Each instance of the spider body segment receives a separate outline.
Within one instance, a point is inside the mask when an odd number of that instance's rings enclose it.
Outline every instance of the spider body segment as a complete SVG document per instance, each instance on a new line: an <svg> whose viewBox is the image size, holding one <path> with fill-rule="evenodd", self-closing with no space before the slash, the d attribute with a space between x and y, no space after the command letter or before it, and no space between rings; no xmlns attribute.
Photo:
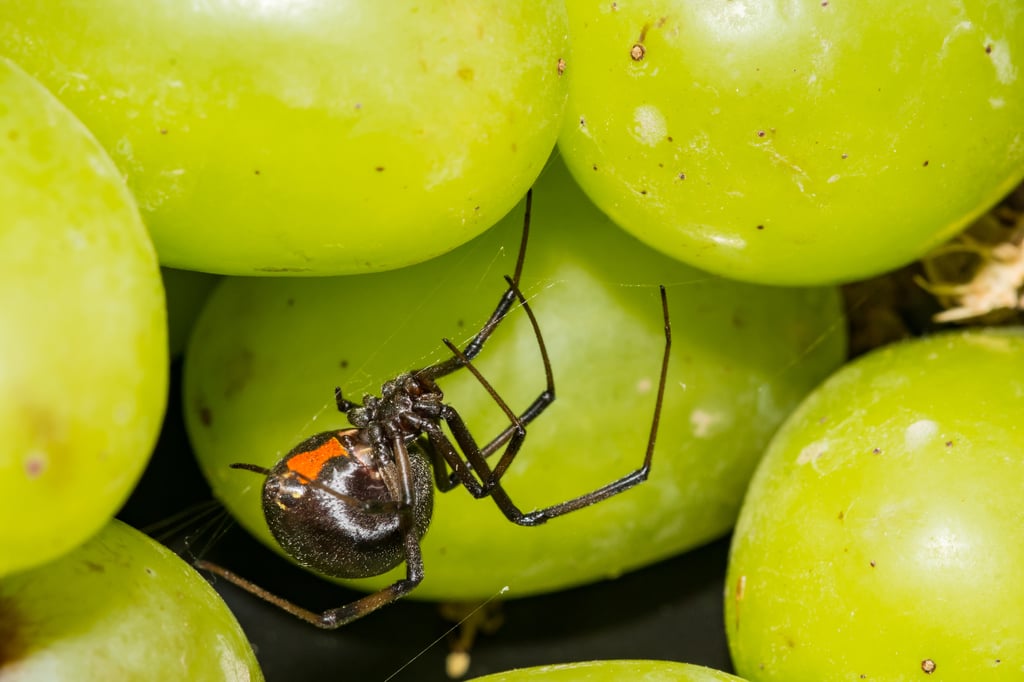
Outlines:
<svg viewBox="0 0 1024 682"><path fill-rule="evenodd" d="M323 574L343 578L360 578L382 574L404 561L402 520L398 510L402 487L391 468L379 465L363 429L351 428L316 434L296 446L268 474L263 487L262 506L271 533L283 549L301 564ZM408 452L413 484L409 503L412 509L414 536L420 540L425 533L432 513L434 484L429 461L417 447L409 447Z"/></svg>
<svg viewBox="0 0 1024 682"><path fill-rule="evenodd" d="M200 559L196 565L319 627L336 629L406 595L422 581L424 575L420 544L431 519L434 486L443 493L462 485L474 498L490 498L511 523L531 527L597 503L625 491L648 479L666 382L671 337L665 288L660 287L665 339L657 397L645 454L641 467L601 487L561 503L524 513L503 488L500 480L517 455L526 437L526 426L555 401L555 388L551 365L538 322L518 286L528 240L531 194L527 194L523 232L514 276L505 278L508 286L490 317L463 349L444 339L451 358L402 374L383 384L380 396L364 395L362 405L345 399L340 388L334 389L337 408L346 415L353 428L322 432L305 439L270 470L255 464L231 464L232 468L248 470L265 476L262 501L265 518L277 542L300 564L329 576L351 578L378 575L404 562L407 576L387 587L348 604L318 613L296 605L215 564ZM530 320L543 363L546 383L536 398L521 412L515 413L471 362L517 301ZM437 380L461 369L469 370L508 418L509 426L480 446L456 409L445 401ZM487 459L501 452L493 466Z"/></svg>

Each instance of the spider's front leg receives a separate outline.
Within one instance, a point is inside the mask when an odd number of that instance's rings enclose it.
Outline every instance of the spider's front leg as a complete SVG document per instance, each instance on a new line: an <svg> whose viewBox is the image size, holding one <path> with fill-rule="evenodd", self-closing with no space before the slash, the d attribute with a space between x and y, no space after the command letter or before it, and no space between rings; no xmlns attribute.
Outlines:
<svg viewBox="0 0 1024 682"><path fill-rule="evenodd" d="M508 519L518 525L531 526L541 524L552 518L576 511L628 490L646 480L650 471L664 397L671 346L671 330L666 290L663 285L660 289L665 341L656 401L643 463L638 469L601 487L566 501L523 514L500 485L500 474L516 455L525 437L525 429L518 418L467 358L465 365L481 383L510 419L514 432L498 465L492 470L484 459L483 454L459 415L452 407L446 406L444 416L471 469L483 483L478 481L466 472L467 467L439 427L426 431L433 445L455 471L460 481L474 497L490 496Z"/></svg>
<svg viewBox="0 0 1024 682"><path fill-rule="evenodd" d="M346 413L355 408L361 408L362 404L345 399L343 395L341 387L335 387L334 391L336 404L339 411L343 413Z"/></svg>

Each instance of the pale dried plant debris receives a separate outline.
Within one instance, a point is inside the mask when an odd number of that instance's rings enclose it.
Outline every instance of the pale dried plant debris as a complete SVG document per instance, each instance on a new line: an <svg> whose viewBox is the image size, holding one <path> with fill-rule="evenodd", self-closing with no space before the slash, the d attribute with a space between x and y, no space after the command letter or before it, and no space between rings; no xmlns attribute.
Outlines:
<svg viewBox="0 0 1024 682"><path fill-rule="evenodd" d="M449 652L446 658L446 674L451 679L459 679L467 675L471 661L470 653L478 633L493 634L500 628L504 621L501 600L488 600L484 602L452 602L439 604L439 610L442 617L457 624L449 636Z"/></svg>
<svg viewBox="0 0 1024 682"><path fill-rule="evenodd" d="M968 323L982 321L993 323L1016 317L1018 311L1024 310L1024 184L1002 202L950 242L936 249L921 261L924 277L918 277L918 284L935 296L945 309L934 316L936 322Z"/></svg>

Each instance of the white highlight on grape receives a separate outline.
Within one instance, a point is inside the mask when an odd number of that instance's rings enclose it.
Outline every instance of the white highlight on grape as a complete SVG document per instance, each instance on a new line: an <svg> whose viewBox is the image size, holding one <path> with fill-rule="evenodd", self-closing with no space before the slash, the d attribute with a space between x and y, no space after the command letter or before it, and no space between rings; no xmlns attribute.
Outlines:
<svg viewBox="0 0 1024 682"><path fill-rule="evenodd" d="M694 437L703 439L715 436L723 430L722 427L727 425L725 417L722 413L700 408L697 408L691 412L689 420L691 427L691 432Z"/></svg>
<svg viewBox="0 0 1024 682"><path fill-rule="evenodd" d="M652 105L641 105L634 110L634 122L633 135L640 143L653 147L667 138L667 124L664 116L658 108Z"/></svg>
<svg viewBox="0 0 1024 682"><path fill-rule="evenodd" d="M136 405L134 401L123 401L116 405L112 416L114 423L120 426L124 426L130 423L136 417Z"/></svg>
<svg viewBox="0 0 1024 682"><path fill-rule="evenodd" d="M957 23L950 32L944 39L939 51L940 58L943 59L947 56L949 45L956 39L963 35L973 32L975 28L972 22L968 20L964 20Z"/></svg>
<svg viewBox="0 0 1024 682"><path fill-rule="evenodd" d="M244 660L235 652L230 642L224 635L218 634L216 637L216 641L213 645L218 654L218 661L222 678L220 679L229 680L246 681L251 680L250 671Z"/></svg>
<svg viewBox="0 0 1024 682"><path fill-rule="evenodd" d="M235 0L235 4L248 12L267 17L292 15L300 18L309 8L319 4L319 0ZM205 10L204 3L197 3L196 9L201 11Z"/></svg>
<svg viewBox="0 0 1024 682"><path fill-rule="evenodd" d="M748 246L746 240L737 235L731 235L711 233L707 235L708 239L718 245L737 250L745 249Z"/></svg>
<svg viewBox="0 0 1024 682"><path fill-rule="evenodd" d="M825 438L811 443L803 448L796 459L798 465L812 464L812 467L816 468L816 462L824 453L828 451L829 443Z"/></svg>
<svg viewBox="0 0 1024 682"><path fill-rule="evenodd" d="M954 569L969 570L974 553L971 552L971 545L967 539L971 535L960 533L956 528L944 527L929 529L927 537L922 537L919 541L918 560L932 569Z"/></svg>
<svg viewBox="0 0 1024 682"><path fill-rule="evenodd" d="M66 237L70 247L76 251L84 250L89 244L89 240L82 231L74 228L70 228L66 230Z"/></svg>
<svg viewBox="0 0 1024 682"><path fill-rule="evenodd" d="M931 420L924 419L915 422L908 426L905 432L905 445L908 450L915 450L933 439L939 430L938 424Z"/></svg>
<svg viewBox="0 0 1024 682"><path fill-rule="evenodd" d="M996 76L1000 83L1004 85L1010 85L1017 79L1018 73L1017 69L1010 51L1010 45L1005 39L997 40L986 38L985 42L986 46L990 46L988 54L992 62L996 72Z"/></svg>

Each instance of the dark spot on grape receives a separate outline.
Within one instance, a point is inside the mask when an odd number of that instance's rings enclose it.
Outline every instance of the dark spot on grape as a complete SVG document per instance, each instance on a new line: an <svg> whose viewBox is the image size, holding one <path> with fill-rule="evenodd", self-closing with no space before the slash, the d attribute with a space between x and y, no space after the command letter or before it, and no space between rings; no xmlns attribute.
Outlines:
<svg viewBox="0 0 1024 682"><path fill-rule="evenodd" d="M207 406L203 405L198 408L198 413L200 421L203 426L210 427L212 424L212 410Z"/></svg>
<svg viewBox="0 0 1024 682"><path fill-rule="evenodd" d="M679 180L685 180L686 178L686 177L685 173L680 172L677 176Z"/></svg>
<svg viewBox="0 0 1024 682"><path fill-rule="evenodd" d="M934 673L937 667L936 663L931 659L924 659L921 663L921 668L924 673L929 674Z"/></svg>
<svg viewBox="0 0 1024 682"><path fill-rule="evenodd" d="M339 367L342 369L346 369L349 365L349 363L346 359L342 359L339 363Z"/></svg>
<svg viewBox="0 0 1024 682"><path fill-rule="evenodd" d="M648 193L646 189L641 189L639 193L642 195L647 195L647 193Z"/></svg>
<svg viewBox="0 0 1024 682"><path fill-rule="evenodd" d="M990 44L986 44L984 49L985 49L986 54L991 54L993 49L993 48L992 44L988 43Z"/></svg>
<svg viewBox="0 0 1024 682"><path fill-rule="evenodd" d="M664 168L664 164L659 162L658 165L659 168Z"/></svg>
<svg viewBox="0 0 1024 682"><path fill-rule="evenodd" d="M873 447L872 453L878 455L876 454L881 454L882 450L880 448L876 447L874 449Z"/></svg>
<svg viewBox="0 0 1024 682"><path fill-rule="evenodd" d="M840 510L837 517L840 522L844 521L845 517L845 512L844 510Z"/></svg>
<svg viewBox="0 0 1024 682"><path fill-rule="evenodd" d="M757 136L762 138L766 136L766 132L763 130L758 130L756 134L757 134Z"/></svg>
<svg viewBox="0 0 1024 682"><path fill-rule="evenodd" d="M158 132L162 135L167 135L169 131L165 128L163 128Z"/></svg>
<svg viewBox="0 0 1024 682"><path fill-rule="evenodd" d="M579 120L579 123L581 128L585 128L586 126L585 120L583 116L581 116Z"/></svg>
<svg viewBox="0 0 1024 682"><path fill-rule="evenodd" d="M8 598L0 597L0 670L12 669L7 667L23 658L27 652L28 647L24 637L24 632L28 629L23 616L18 610L16 602Z"/></svg>
<svg viewBox="0 0 1024 682"><path fill-rule="evenodd" d="M386 169L382 166L376 166L375 169L376 172L382 172Z"/></svg>
<svg viewBox="0 0 1024 682"><path fill-rule="evenodd" d="M557 72L559 76L563 75L566 69L566 62L564 58L559 58L557 64Z"/></svg>
<svg viewBox="0 0 1024 682"><path fill-rule="evenodd" d="M845 159L844 160L848 158L848 154L846 153L842 153L841 155L841 159Z"/></svg>
<svg viewBox="0 0 1024 682"><path fill-rule="evenodd" d="M756 227L757 230L764 230L765 226L762 224L758 224Z"/></svg>
<svg viewBox="0 0 1024 682"><path fill-rule="evenodd" d="M954 441L950 440L951 441L946 441L946 444L945 442L946 447L952 447L954 443Z"/></svg>
<svg viewBox="0 0 1024 682"><path fill-rule="evenodd" d="M785 638L785 643L787 647L791 648L795 648L796 644L793 638L792 637L787 635Z"/></svg>
<svg viewBox="0 0 1024 682"><path fill-rule="evenodd" d="M459 318L456 322L456 326L459 328L463 328L465 324L464 320Z"/></svg>
<svg viewBox="0 0 1024 682"><path fill-rule="evenodd" d="M362 104L361 103L357 103L354 105L354 109L357 110L361 110L362 106Z"/></svg>
<svg viewBox="0 0 1024 682"><path fill-rule="evenodd" d="M873 560L872 559L869 563L869 565L873 568L877 567L876 566L876 562Z"/></svg>
<svg viewBox="0 0 1024 682"><path fill-rule="evenodd" d="M474 211L478 211L482 208L478 205L474 207Z"/></svg>
<svg viewBox="0 0 1024 682"><path fill-rule="evenodd" d="M306 272L311 269L307 267L293 267L285 266L281 267L275 266L261 266L254 269L258 272L278 273L299 272Z"/></svg>
<svg viewBox="0 0 1024 682"><path fill-rule="evenodd" d="M658 20L655 25L655 28L662 28L667 21L667 16L663 16L658 19Z"/></svg>
<svg viewBox="0 0 1024 682"><path fill-rule="evenodd" d="M922 167L927 167L929 165L929 161L927 160L925 160L922 165L924 166Z"/></svg>
<svg viewBox="0 0 1024 682"><path fill-rule="evenodd" d="M613 11L617 11L618 9L617 2L612 2L611 7L611 8Z"/></svg>
<svg viewBox="0 0 1024 682"><path fill-rule="evenodd" d="M92 561L86 560L82 562L85 567L92 572L101 573L105 572L105 568L102 564Z"/></svg>
<svg viewBox="0 0 1024 682"><path fill-rule="evenodd" d="M638 42L633 45L630 50L630 56L633 61L639 61L643 60L646 54L646 49L644 45Z"/></svg>
<svg viewBox="0 0 1024 682"><path fill-rule="evenodd" d="M597 164L593 164L592 167L593 170L596 171L598 170L598 168Z"/></svg>
<svg viewBox="0 0 1024 682"><path fill-rule="evenodd" d="M151 577L156 575L156 573L152 568L148 567L144 569L147 575L151 576Z"/></svg>
<svg viewBox="0 0 1024 682"><path fill-rule="evenodd" d="M261 173L262 172L258 169L255 169L254 171L254 175L259 176Z"/></svg>
<svg viewBox="0 0 1024 682"><path fill-rule="evenodd" d="M467 82L471 82L474 78L474 73L472 69L468 67L462 67L457 70L457 74L460 79Z"/></svg>

